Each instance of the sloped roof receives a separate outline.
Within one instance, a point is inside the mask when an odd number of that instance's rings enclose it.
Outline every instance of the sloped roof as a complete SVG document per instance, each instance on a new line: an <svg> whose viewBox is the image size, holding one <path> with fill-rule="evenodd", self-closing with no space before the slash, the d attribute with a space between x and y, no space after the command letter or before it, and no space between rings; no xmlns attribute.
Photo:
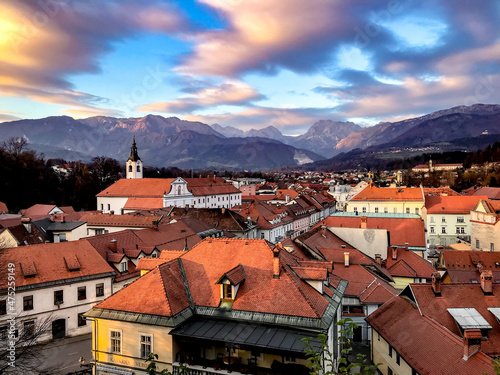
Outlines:
<svg viewBox="0 0 500 375"><path fill-rule="evenodd" d="M23 215L25 217L32 217L32 218L45 216L49 215L49 212L58 206L54 205L36 204L24 210Z"/></svg>
<svg viewBox="0 0 500 375"><path fill-rule="evenodd" d="M341 248L345 245L345 249L352 249L354 248L327 229L320 226L318 226L297 237L294 241L298 244L306 247L310 251L312 251L317 254L320 254L319 248Z"/></svg>
<svg viewBox="0 0 500 375"><path fill-rule="evenodd" d="M114 215L108 214L87 214L81 218L81 221L86 221L88 226L103 226L124 227L128 227L147 228L153 226L153 221L159 220L162 216L151 216L146 216L135 214Z"/></svg>
<svg viewBox="0 0 500 375"><path fill-rule="evenodd" d="M392 260L392 248L388 252L388 257L386 261L386 266L391 275L396 276L408 277L431 278L432 274L435 270L430 263L412 251L408 250L408 251L403 248L397 248L397 258ZM413 274L413 270L415 274L413 277L408 275ZM393 265L396 268L392 269Z"/></svg>
<svg viewBox="0 0 500 375"><path fill-rule="evenodd" d="M163 208L163 198L151 198L133 197L129 197L123 208L123 209L128 210L150 210L154 209Z"/></svg>
<svg viewBox="0 0 500 375"><path fill-rule="evenodd" d="M500 200L500 188L496 187L481 187L476 190L474 190L470 193L474 196L486 196L489 198L487 199L496 200Z"/></svg>
<svg viewBox="0 0 500 375"><path fill-rule="evenodd" d="M230 270L224 273L219 279L216 283L219 284L225 279L228 279L232 285L237 285L244 281L246 277L243 267L241 263Z"/></svg>
<svg viewBox="0 0 500 375"><path fill-rule="evenodd" d="M6 204L0 201L0 213L4 212L8 212L8 209Z"/></svg>
<svg viewBox="0 0 500 375"><path fill-rule="evenodd" d="M172 218L179 218L192 217L200 220L218 229L233 231L243 231L248 229L248 222L247 218L234 211L226 209L222 210L221 208L195 208L173 207L168 210ZM154 212L162 213L166 210L159 210ZM255 222L251 222L251 226L257 225Z"/></svg>
<svg viewBox="0 0 500 375"><path fill-rule="evenodd" d="M396 295L397 292L395 288L394 288L388 284L377 279L375 280L358 296L361 302L367 304L381 304L386 302Z"/></svg>
<svg viewBox="0 0 500 375"><path fill-rule="evenodd" d="M474 270L480 262L482 263L483 269L498 270L500 271L500 252L472 251L444 250L440 253L443 259L445 268L448 270Z"/></svg>
<svg viewBox="0 0 500 375"><path fill-rule="evenodd" d="M425 232L425 226L423 220L419 218L400 218L378 217L366 217L366 228L371 229L385 229L389 232L390 240L390 245L403 246L407 243L413 247L426 247ZM324 223L327 227L336 227L359 228L361 227L362 216L354 216L328 216L314 227L318 227Z"/></svg>
<svg viewBox="0 0 500 375"><path fill-rule="evenodd" d="M165 192L168 193L171 188L171 183L175 179L166 179L145 178L141 179L121 179L116 182L98 194L96 195L99 197L151 197L161 198Z"/></svg>
<svg viewBox="0 0 500 375"><path fill-rule="evenodd" d="M456 284L446 283L441 283L441 295L437 298L433 291L431 284L410 284L411 291L422 314L434 320L446 328L459 337L462 335L452 315L448 313L447 308L465 308L474 307L478 312L493 328L488 333L488 339L483 341L481 345L481 350L487 354L495 357L500 355L500 324L498 319L487 309L491 307L500 307L500 284L493 283L493 291L492 295L485 295L483 292L479 283Z"/></svg>
<svg viewBox="0 0 500 375"><path fill-rule="evenodd" d="M328 272L327 268L322 268L293 266L292 269L297 275L300 279L305 280L327 280Z"/></svg>
<svg viewBox="0 0 500 375"><path fill-rule="evenodd" d="M425 197L426 196L461 196L460 194L449 187L439 187L435 188L423 188Z"/></svg>
<svg viewBox="0 0 500 375"><path fill-rule="evenodd" d="M360 192L351 199L351 201L420 201L424 202L424 199L421 188L379 188L375 186L368 186Z"/></svg>
<svg viewBox="0 0 500 375"><path fill-rule="evenodd" d="M94 248L86 240L81 240L59 243L51 243L19 247L7 249L0 252L0 264L15 263L16 287L38 284L42 283L113 272L113 270L103 258L99 256ZM67 266L67 261L77 259L80 267L71 272ZM34 275L30 277L24 277L22 264L26 273L26 265L33 264ZM0 282L0 289L5 289L7 285L7 278L3 278Z"/></svg>
<svg viewBox="0 0 500 375"><path fill-rule="evenodd" d="M450 332L447 327L440 324L424 314L424 316L420 315L417 306L407 299L400 296L396 296L367 317L366 321L382 336L388 341L412 368L422 375L441 374L459 374L494 373L491 358L481 352L476 354L467 360L463 360L464 345L460 337Z"/></svg>
<svg viewBox="0 0 500 375"><path fill-rule="evenodd" d="M480 199L488 200L487 196L427 196L425 200L425 205L428 214L470 214L470 211L474 209Z"/></svg>

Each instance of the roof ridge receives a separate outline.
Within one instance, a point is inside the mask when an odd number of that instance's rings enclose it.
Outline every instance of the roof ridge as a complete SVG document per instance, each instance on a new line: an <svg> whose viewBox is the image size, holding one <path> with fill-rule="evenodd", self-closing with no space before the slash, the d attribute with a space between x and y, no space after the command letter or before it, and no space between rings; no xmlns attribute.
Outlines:
<svg viewBox="0 0 500 375"><path fill-rule="evenodd" d="M361 291L358 295L358 297L360 296L371 287L372 284L377 281L375 277L374 278L366 288ZM368 294L368 296L369 296L373 291Z"/></svg>

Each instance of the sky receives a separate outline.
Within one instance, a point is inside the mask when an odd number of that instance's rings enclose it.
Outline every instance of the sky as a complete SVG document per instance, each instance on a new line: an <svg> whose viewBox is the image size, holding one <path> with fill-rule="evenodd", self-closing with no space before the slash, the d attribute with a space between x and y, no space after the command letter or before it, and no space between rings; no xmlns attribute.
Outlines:
<svg viewBox="0 0 500 375"><path fill-rule="evenodd" d="M412 117L455 106L479 103L500 104L500 2L496 0L418 0L172 0L168 1L152 0L3 0L0 5L0 122L21 119L65 115L77 118L94 116L137 117L153 114L249 130L273 125L287 135L303 134L314 122L323 119L353 122L365 126Z"/></svg>

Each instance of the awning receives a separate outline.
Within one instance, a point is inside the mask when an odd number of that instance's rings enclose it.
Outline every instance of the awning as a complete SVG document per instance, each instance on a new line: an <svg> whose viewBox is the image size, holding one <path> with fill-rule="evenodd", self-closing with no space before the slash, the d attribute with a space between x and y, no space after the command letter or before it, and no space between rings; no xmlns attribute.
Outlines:
<svg viewBox="0 0 500 375"><path fill-rule="evenodd" d="M106 373L122 375L133 375L134 373L133 371L125 369L113 367L97 364L96 366L96 370L101 371Z"/></svg>
<svg viewBox="0 0 500 375"><path fill-rule="evenodd" d="M310 344L319 349L321 345L317 339L318 333L311 332L289 328L262 325L243 322L227 321L222 321L213 319L195 318L176 328L169 333L177 338L213 341L228 344L237 345L290 352L299 353L304 353L305 345L302 339L311 337Z"/></svg>

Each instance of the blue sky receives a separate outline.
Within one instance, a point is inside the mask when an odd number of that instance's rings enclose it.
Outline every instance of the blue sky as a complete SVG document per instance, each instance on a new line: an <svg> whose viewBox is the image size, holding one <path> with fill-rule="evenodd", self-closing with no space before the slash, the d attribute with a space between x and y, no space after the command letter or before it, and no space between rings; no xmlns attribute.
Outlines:
<svg viewBox="0 0 500 375"><path fill-rule="evenodd" d="M60 115L83 117L102 115L121 117L142 117L149 113L236 127L245 130L273 125L286 134L301 134L319 119L350 121L366 126L380 122L407 118L454 106L481 103L500 103L500 4L493 0L480 1L454 0L444 2L388 0L383 1L291 0L180 0L163 1L113 0L48 0L42 3L25 0L6 0L0 6L0 121Z"/></svg>

